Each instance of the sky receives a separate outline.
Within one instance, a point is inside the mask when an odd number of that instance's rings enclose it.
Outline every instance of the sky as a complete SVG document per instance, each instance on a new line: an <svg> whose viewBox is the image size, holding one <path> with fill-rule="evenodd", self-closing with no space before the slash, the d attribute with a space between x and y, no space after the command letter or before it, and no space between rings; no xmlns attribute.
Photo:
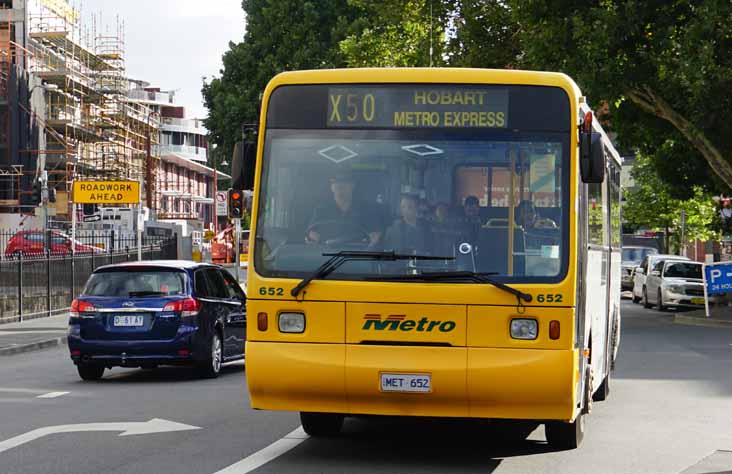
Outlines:
<svg viewBox="0 0 732 474"><path fill-rule="evenodd" d="M118 18L124 22L127 75L132 78L144 80L163 90L176 90L176 102L186 107L187 118L203 118L208 114L201 97L202 77L219 77L222 65L221 56L227 49L230 41L241 42L245 29L245 17L240 0L85 0L80 6L76 1L70 2L80 8L84 24L91 24L91 14L102 15L102 22L113 32Z"/></svg>

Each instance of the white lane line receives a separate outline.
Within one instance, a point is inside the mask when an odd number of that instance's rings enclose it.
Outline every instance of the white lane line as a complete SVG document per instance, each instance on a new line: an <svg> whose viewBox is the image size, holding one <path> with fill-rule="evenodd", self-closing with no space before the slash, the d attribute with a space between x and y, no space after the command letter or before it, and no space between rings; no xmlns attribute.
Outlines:
<svg viewBox="0 0 732 474"><path fill-rule="evenodd" d="M216 474L245 474L250 472L284 454L310 437L299 427L281 439L240 461L215 473Z"/></svg>
<svg viewBox="0 0 732 474"><path fill-rule="evenodd" d="M37 396L36 398L47 399L57 398L70 393L71 392L65 391L62 391L58 392L51 392L41 395Z"/></svg>
<svg viewBox="0 0 732 474"><path fill-rule="evenodd" d="M0 330L0 336L9 335L22 335L31 334L54 333L65 333L68 331L65 329L46 329L44 330L34 330L12 331L4 331Z"/></svg>

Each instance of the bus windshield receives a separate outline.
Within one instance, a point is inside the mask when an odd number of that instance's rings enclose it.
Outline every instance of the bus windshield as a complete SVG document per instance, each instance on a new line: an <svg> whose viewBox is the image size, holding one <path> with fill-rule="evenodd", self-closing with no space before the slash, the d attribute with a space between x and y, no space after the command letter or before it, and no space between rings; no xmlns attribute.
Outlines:
<svg viewBox="0 0 732 474"><path fill-rule="evenodd" d="M493 274L497 280L551 282L562 280L567 265L569 208L570 117L567 96L560 88L500 85L360 85L290 85L274 90L268 105L262 172L260 182L254 260L256 270L263 276L305 278L329 258L322 254L346 251L392 251L400 254L446 257L442 260L348 261L330 274L329 279L369 279L445 271L463 271Z"/></svg>
<svg viewBox="0 0 732 474"><path fill-rule="evenodd" d="M383 274L396 275L417 271L468 270L523 280L558 278L566 255L566 177L568 157L566 138L561 134L511 134L492 138L471 136L461 133L435 135L413 131L271 130L267 134L256 239L255 265L260 275L302 278L328 259L321 254L349 250L393 250L400 253L451 257L441 262L349 262L337 270L330 278L361 279Z"/></svg>

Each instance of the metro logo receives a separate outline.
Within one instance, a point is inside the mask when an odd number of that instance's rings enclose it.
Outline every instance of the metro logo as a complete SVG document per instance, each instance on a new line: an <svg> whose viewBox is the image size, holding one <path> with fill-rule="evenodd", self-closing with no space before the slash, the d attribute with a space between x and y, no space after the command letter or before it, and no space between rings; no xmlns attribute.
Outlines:
<svg viewBox="0 0 732 474"><path fill-rule="evenodd" d="M455 321L440 321L430 320L424 316L418 321L406 319L406 315L389 315L384 320L380 314L365 314L364 321L363 330L368 330L385 331L383 330L409 332L414 330L417 332L431 332L436 328L441 332L450 332L454 330L456 326Z"/></svg>

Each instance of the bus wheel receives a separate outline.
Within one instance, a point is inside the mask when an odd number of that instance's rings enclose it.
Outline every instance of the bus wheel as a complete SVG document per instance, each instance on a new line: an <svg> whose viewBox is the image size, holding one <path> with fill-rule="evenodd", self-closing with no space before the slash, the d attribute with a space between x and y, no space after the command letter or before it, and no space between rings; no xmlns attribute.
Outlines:
<svg viewBox="0 0 732 474"><path fill-rule="evenodd" d="M304 430L307 434L314 437L329 436L337 435L341 430L344 420L344 416L339 414L325 413L317 413L301 412L300 415L301 423Z"/></svg>
<svg viewBox="0 0 732 474"><path fill-rule="evenodd" d="M596 392L592 396L593 401L602 401L606 400L610 392L610 372L609 370L602 383Z"/></svg>
<svg viewBox="0 0 732 474"><path fill-rule="evenodd" d="M585 430L584 421L585 415L579 414L573 422L566 422L556 421L546 422L545 426L546 438L549 445L554 449L563 450L575 449L580 446L583 439Z"/></svg>

